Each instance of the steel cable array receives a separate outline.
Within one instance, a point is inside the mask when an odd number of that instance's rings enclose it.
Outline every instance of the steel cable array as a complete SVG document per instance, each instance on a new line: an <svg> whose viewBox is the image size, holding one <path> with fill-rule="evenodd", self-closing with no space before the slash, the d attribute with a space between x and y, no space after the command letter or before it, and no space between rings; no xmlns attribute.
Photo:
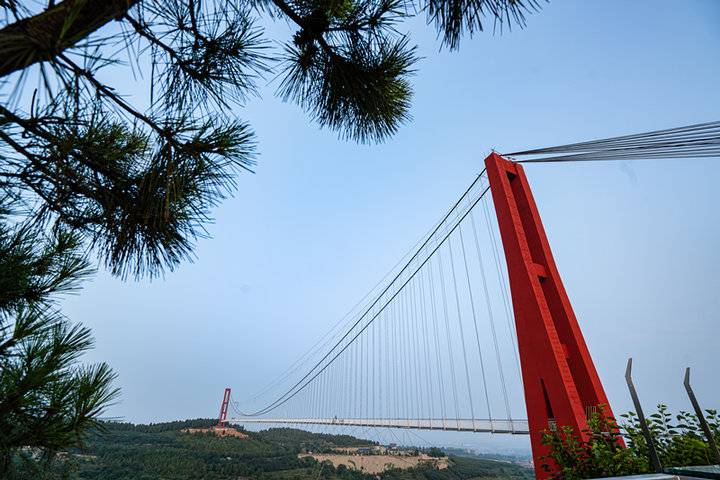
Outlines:
<svg viewBox="0 0 720 480"><path fill-rule="evenodd" d="M536 149L512 152L503 155L514 159L518 157L533 157L517 161L521 163L558 162L585 161L687 158L720 157L720 120L686 126L583 142Z"/></svg>
<svg viewBox="0 0 720 480"><path fill-rule="evenodd" d="M309 351L247 403L255 405L272 390L291 379L290 386L249 412L234 403L233 408L241 421L281 421L305 424L350 424L373 427L398 426L471 430L524 431L523 420L513 427L512 402L517 416L522 410L522 401L511 402L508 382L513 384L517 399L522 399L519 369L509 382L506 372L510 363L501 351L512 351L516 362L517 356L507 289L493 225L487 224L487 232L477 229L477 222L488 222L489 185L483 171L447 213L421 241L404 263L393 271L386 283L373 291L345 321L341 321ZM501 339L494 318L498 314L506 316L507 335ZM485 271L492 266L483 262L496 261L497 278L492 287ZM493 419L495 410L505 412L505 418ZM466 245L465 233L470 233L473 250ZM304 367L304 375L292 377ZM483 257L481 249L493 252ZM479 204L483 204L483 212L476 211Z"/></svg>

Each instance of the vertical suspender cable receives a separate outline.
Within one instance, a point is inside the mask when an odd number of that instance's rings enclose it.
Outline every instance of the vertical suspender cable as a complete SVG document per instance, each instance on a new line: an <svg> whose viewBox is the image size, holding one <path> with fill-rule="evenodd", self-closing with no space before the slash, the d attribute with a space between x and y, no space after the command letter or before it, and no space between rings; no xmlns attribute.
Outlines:
<svg viewBox="0 0 720 480"><path fill-rule="evenodd" d="M377 329L380 328L382 320L382 312L375 323L370 327L371 333L371 370L370 374L371 388L371 399L370 418L377 418L377 414L378 394L379 394L376 383L377 381L377 362L378 349L377 338Z"/></svg>
<svg viewBox="0 0 720 480"><path fill-rule="evenodd" d="M453 285L458 317L458 322L461 340L464 363L470 408L473 427L475 429L475 422L474 407L467 356L465 341L464 330L462 322L462 318L455 271L452 244L449 240L448 245Z"/></svg>
<svg viewBox="0 0 720 480"><path fill-rule="evenodd" d="M474 328L479 356L484 393L489 418L492 425L492 413L489 398L484 361L482 351L477 323L477 319L474 298L472 291L472 287L470 279L466 253L462 229L461 225L458 230L461 246L461 250L469 295Z"/></svg>
<svg viewBox="0 0 720 480"><path fill-rule="evenodd" d="M484 268L482 254L479 246L479 242L473 212L471 212L470 217L480 269L483 288L485 296L487 311L491 327L491 333L492 335L501 384L502 392L506 410L507 419L512 420L502 362L498 342L492 308L488 289L486 276Z"/></svg>
<svg viewBox="0 0 720 480"><path fill-rule="evenodd" d="M491 240L492 249L499 283L505 308L505 313L508 329L508 333L515 357L515 364L518 376L521 379L519 355L517 341L517 333L515 329L514 320L506 285L507 280L504 274L504 269L501 268L500 256L495 233L491 226L489 211L486 199L482 199L484 216L488 233Z"/></svg>
<svg viewBox="0 0 720 480"><path fill-rule="evenodd" d="M400 323L398 331L400 351L400 390L402 395L403 403L402 407L403 417L409 417L410 413L409 408L410 398L407 386L407 365L406 342L406 316L405 312L406 294L404 290L401 295L401 300L399 304Z"/></svg>
<svg viewBox="0 0 720 480"><path fill-rule="evenodd" d="M432 376L430 364L430 347L428 337L429 332L428 327L427 313L424 283L424 271L420 272L419 290L421 305L422 331L425 363L427 396L428 400L428 408L427 412L428 418L435 418L435 397L432 383Z"/></svg>
<svg viewBox="0 0 720 480"><path fill-rule="evenodd" d="M454 362L451 338L451 331L449 321L449 316L447 304L447 299L444 276L442 266L442 257L441 250L438 249L439 268L441 288L441 292L445 323L448 352L450 362L454 404L455 408L455 415L458 427L459 429L459 410L458 395Z"/></svg>
<svg viewBox="0 0 720 480"><path fill-rule="evenodd" d="M395 317L393 333L393 352L395 371L393 386L395 405L395 417L399 419L404 411L404 391L401 387L402 369L402 342L399 334L401 327L401 307L400 296L394 300L395 312Z"/></svg>
<svg viewBox="0 0 720 480"><path fill-rule="evenodd" d="M428 271L431 309L433 328L436 357L436 368L438 383L438 388L441 405L441 411L444 428L446 425L446 417L445 394L443 378L443 371L441 358L438 323L433 274L432 263L430 263Z"/></svg>
<svg viewBox="0 0 720 480"><path fill-rule="evenodd" d="M363 418L368 418L369 414L369 384L368 380L369 372L369 340L368 331L366 330L362 335L363 339L364 363L364 377L363 388L365 395L364 415Z"/></svg>
<svg viewBox="0 0 720 480"><path fill-rule="evenodd" d="M411 312L412 324L411 328L412 342L412 353L414 377L416 381L416 386L415 393L418 400L416 413L418 420L418 425L420 425L420 420L422 417L424 409L424 395L422 387L419 355L420 357L418 335L419 331L418 322L419 313L417 307L417 301L415 289L415 277L408 286L410 291L411 305Z"/></svg>

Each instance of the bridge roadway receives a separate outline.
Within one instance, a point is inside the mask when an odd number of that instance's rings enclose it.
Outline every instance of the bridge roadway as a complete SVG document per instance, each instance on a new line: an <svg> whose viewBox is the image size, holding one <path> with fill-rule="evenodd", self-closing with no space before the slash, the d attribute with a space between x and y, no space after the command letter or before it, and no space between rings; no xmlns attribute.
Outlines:
<svg viewBox="0 0 720 480"><path fill-rule="evenodd" d="M363 418L273 418L251 417L237 417L227 420L230 424L274 424L307 425L350 426L396 428L431 430L462 431L517 434L529 434L528 420L486 419L413 419L405 418L385 419Z"/></svg>

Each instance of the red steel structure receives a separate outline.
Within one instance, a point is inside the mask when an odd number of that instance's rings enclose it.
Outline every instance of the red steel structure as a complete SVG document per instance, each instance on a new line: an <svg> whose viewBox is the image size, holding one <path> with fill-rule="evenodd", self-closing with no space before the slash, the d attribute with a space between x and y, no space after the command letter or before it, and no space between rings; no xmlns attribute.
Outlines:
<svg viewBox="0 0 720 480"><path fill-rule="evenodd" d="M227 415L231 394L231 388L227 387L229 388L225 388L223 399L221 405L218 425L217 426L218 428L222 428L225 426Z"/></svg>
<svg viewBox="0 0 720 480"><path fill-rule="evenodd" d="M569 425L581 439L587 440L588 415L600 405L604 406L606 415L612 416L612 412L556 266L532 193L522 166L493 153L484 160L486 167L505 253L515 319L524 390L536 475L540 480L551 475L540 468L542 456L549 452L541 443L541 431Z"/></svg>

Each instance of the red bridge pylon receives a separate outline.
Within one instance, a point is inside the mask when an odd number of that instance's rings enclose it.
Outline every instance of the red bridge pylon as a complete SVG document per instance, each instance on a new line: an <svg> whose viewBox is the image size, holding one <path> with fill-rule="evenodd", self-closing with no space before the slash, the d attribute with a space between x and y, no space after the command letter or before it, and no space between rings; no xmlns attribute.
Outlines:
<svg viewBox="0 0 720 480"><path fill-rule="evenodd" d="M599 406L603 404L606 417L613 414L559 274L532 193L522 166L493 153L484 160L486 167L506 258L515 320L531 443L537 478L547 478L550 474L541 470L542 458L549 450L541 444L542 431L569 425L581 439L587 441L588 416Z"/></svg>
<svg viewBox="0 0 720 480"><path fill-rule="evenodd" d="M231 394L231 388L227 387L229 388L225 388L224 393L223 399L221 405L218 424L217 427L222 428L225 426L227 415Z"/></svg>

